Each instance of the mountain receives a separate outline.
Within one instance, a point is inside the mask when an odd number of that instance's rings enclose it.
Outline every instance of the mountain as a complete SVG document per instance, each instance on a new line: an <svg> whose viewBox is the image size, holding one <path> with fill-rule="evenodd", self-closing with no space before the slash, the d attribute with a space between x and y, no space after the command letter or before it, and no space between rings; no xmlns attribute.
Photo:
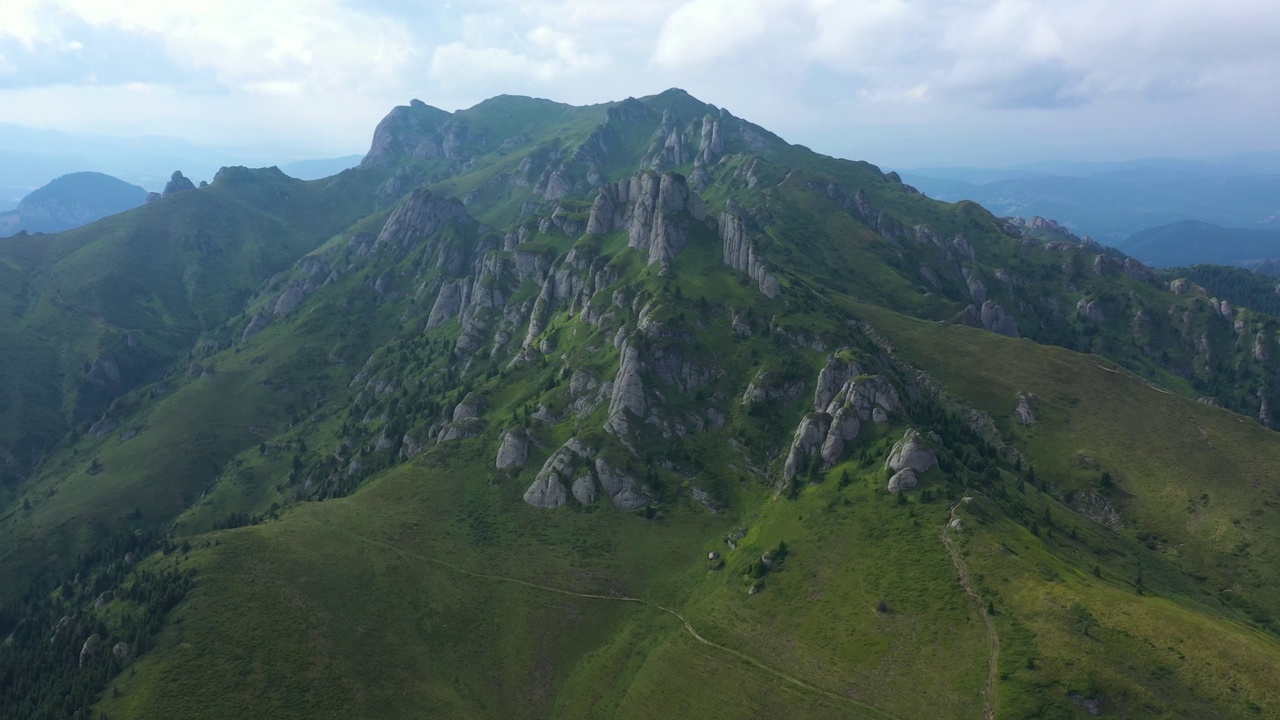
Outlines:
<svg viewBox="0 0 1280 720"><path fill-rule="evenodd" d="M0 212L13 209L22 197L61 175L87 171L105 173L153 191L160 191L174 168L180 168L197 180L209 180L221 166L279 163L288 174L306 179L319 179L351 166L350 157L319 160L296 159L316 157L314 150L300 147L209 147L178 138L152 135L128 137L77 134L0 122Z"/></svg>
<svg viewBox="0 0 1280 720"><path fill-rule="evenodd" d="M306 160L300 160L286 163L281 166L282 171L290 176L305 180L320 179L331 176L359 164L363 157L358 155L333 158Z"/></svg>
<svg viewBox="0 0 1280 720"><path fill-rule="evenodd" d="M19 231L52 233L71 229L142 205L146 199L146 191L142 188L101 173L81 172L62 176L23 198L13 212L0 214L0 235L14 234Z"/></svg>
<svg viewBox="0 0 1280 720"><path fill-rule="evenodd" d="M1275 231L1226 228L1202 222L1187 220L1147 229L1132 235L1122 242L1116 243L1116 247L1150 264L1160 267L1175 267L1197 264L1242 265L1255 265L1263 261L1280 258L1280 228Z"/></svg>
<svg viewBox="0 0 1280 720"><path fill-rule="evenodd" d="M948 201L973 200L999 215L1054 217L1075 232L1119 247L1126 237L1151 227L1189 220L1245 229L1280 229L1280 209L1275 200L1280 189L1280 169L1273 154L1256 155L1207 161L1179 160L1144 160L1114 163L1044 163L1008 168L927 168L903 173L905 180L934 197ZM1207 256L1193 262L1214 262Z"/></svg>
<svg viewBox="0 0 1280 720"><path fill-rule="evenodd" d="M5 454L0 539L0 717L243 717L245 707L269 717L909 717L1270 716L1280 712L1274 689L1280 650L1280 496L1275 418L1278 320L1179 274L1161 275L1135 259L1047 224L1006 222L975 204L934 201L870 164L821 156L676 89L587 108L505 95L450 114L416 100L387 114L359 165L323 180L299 181L275 169L223 168L211 182L64 234L0 243L0 444Z"/></svg>

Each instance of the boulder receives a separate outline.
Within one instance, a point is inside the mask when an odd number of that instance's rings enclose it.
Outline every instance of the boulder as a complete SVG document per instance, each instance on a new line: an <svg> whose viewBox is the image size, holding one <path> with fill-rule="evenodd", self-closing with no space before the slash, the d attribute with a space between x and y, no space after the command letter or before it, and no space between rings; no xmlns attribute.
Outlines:
<svg viewBox="0 0 1280 720"><path fill-rule="evenodd" d="M979 318L983 328L995 333L1015 338L1021 337L1019 331L1016 320L998 303L989 299L983 303L979 312Z"/></svg>
<svg viewBox="0 0 1280 720"><path fill-rule="evenodd" d="M129 658L131 653L129 645L125 641L121 641L112 647L112 655L119 661L124 662Z"/></svg>
<svg viewBox="0 0 1280 720"><path fill-rule="evenodd" d="M83 667L93 654L97 651L101 644L101 638L96 632L87 638L83 644L79 656L79 667Z"/></svg>
<svg viewBox="0 0 1280 720"><path fill-rule="evenodd" d="M1027 426L1034 425L1037 421L1034 413L1031 407L1030 402L1034 396L1019 392L1017 395L1017 404L1014 412L1017 419L1020 423Z"/></svg>
<svg viewBox="0 0 1280 720"><path fill-rule="evenodd" d="M1101 323L1105 322L1105 316L1100 304L1095 300L1089 300L1086 298L1082 298L1077 303L1076 308L1077 314L1094 322Z"/></svg>
<svg viewBox="0 0 1280 720"><path fill-rule="evenodd" d="M888 491L896 493L914 488L918 483L918 479L915 471L910 468L904 468L893 475L890 479L888 485Z"/></svg>
<svg viewBox="0 0 1280 720"><path fill-rule="evenodd" d="M454 408L452 415L453 422L458 422L464 420L478 418L484 407L484 399L478 394L472 391Z"/></svg>
<svg viewBox="0 0 1280 720"><path fill-rule="evenodd" d="M910 469L918 473L926 472L936 464L936 457L929 448L921 434L913 428L909 428L904 435L893 447L886 462L886 468L895 472L905 469Z"/></svg>
<svg viewBox="0 0 1280 720"><path fill-rule="evenodd" d="M528 440L524 429L512 429L503 432L500 441L495 464L498 469L505 469L522 466L528 461Z"/></svg>

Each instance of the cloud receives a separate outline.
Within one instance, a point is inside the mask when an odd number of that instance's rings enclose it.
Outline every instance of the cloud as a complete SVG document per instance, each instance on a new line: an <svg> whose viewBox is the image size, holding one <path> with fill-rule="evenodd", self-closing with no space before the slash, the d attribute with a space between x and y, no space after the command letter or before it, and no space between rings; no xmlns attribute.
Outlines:
<svg viewBox="0 0 1280 720"><path fill-rule="evenodd" d="M1111 98L1127 98L1149 102L1176 100L1225 83L1250 68L1271 67L1280 59L1280 45L1274 41L1274 29L1280 26L1280 4L1261 0L1217 0L1211 7L1199 0L1129 0L1121 5L1110 0L978 0L962 3L943 0L689 0L667 16L653 44L651 63L666 68L767 62L802 72L817 65L855 77L862 97L887 99L919 96L912 90L927 86L931 96L954 103L993 107L1071 107ZM1276 77L1266 77L1276 91Z"/></svg>
<svg viewBox="0 0 1280 720"><path fill-rule="evenodd" d="M221 0L217 3L175 4L166 0L137 0L127 3L84 0L6 0L0 11L0 38L20 45L25 52L10 58L21 70L29 62L36 79L53 66L75 65L51 61L49 56L92 53L105 47L111 58L98 58L93 77L112 76L112 81L147 80L156 73L137 72L138 77L118 78L117 66L128 66L138 54L120 46L119 37L128 38L140 47L162 48L152 64L169 67L176 74L207 75L215 84L228 89L252 88L267 83L293 83L309 89L341 87L356 88L395 81L415 52L409 35L388 19L339 5L335 0ZM64 82L72 79L55 72L45 82Z"/></svg>
<svg viewBox="0 0 1280 720"><path fill-rule="evenodd" d="M477 83L528 81L548 83L592 71L602 70L613 62L608 52L588 50L572 35L547 25L537 25L520 33L505 16L491 13L469 15L464 18L462 39L436 48L432 55L428 75L445 86L456 87Z"/></svg>

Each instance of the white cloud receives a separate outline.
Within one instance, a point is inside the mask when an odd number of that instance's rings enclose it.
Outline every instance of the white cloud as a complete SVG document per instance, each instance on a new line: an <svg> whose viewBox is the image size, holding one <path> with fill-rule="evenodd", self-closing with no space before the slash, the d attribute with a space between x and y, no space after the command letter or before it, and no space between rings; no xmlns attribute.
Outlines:
<svg viewBox="0 0 1280 720"><path fill-rule="evenodd" d="M97 0L6 0L0 12L0 39L12 38L29 50L42 46L66 52L84 47L71 35L79 23L90 28L107 28L161 41L168 62L188 70L210 72L217 83L226 88L250 88L264 84L292 83L302 87L362 87L396 81L413 54L413 40L400 26L386 19L354 10L335 0L221 0L215 3L174 3L167 0L136 0L126 3Z"/></svg>
<svg viewBox="0 0 1280 720"><path fill-rule="evenodd" d="M475 83L525 81L548 83L594 70L604 69L613 62L611 56L604 52L593 52L583 48L575 37L547 25L538 25L521 34L502 15L484 14L464 17L463 39L437 48L433 52L428 75L446 86L457 87Z"/></svg>

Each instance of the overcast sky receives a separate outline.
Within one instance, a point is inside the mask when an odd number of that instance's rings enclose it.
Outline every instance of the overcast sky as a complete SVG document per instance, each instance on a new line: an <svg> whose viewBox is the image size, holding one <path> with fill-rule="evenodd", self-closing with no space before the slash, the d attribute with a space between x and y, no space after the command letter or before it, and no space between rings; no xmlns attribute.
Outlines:
<svg viewBox="0 0 1280 720"><path fill-rule="evenodd" d="M1275 129L1280 107L1280 3L1275 0L609 0L472 0L454 3L423 0L0 0L0 121L80 132L169 135L219 145L285 145L305 156L364 152L375 123L393 106L415 98L450 111L500 93L540 96L577 104L647 95L675 86L822 152L898 167L949 164L994 165L1040 159L1118 159L1147 156L1198 156L1280 148Z"/></svg>

